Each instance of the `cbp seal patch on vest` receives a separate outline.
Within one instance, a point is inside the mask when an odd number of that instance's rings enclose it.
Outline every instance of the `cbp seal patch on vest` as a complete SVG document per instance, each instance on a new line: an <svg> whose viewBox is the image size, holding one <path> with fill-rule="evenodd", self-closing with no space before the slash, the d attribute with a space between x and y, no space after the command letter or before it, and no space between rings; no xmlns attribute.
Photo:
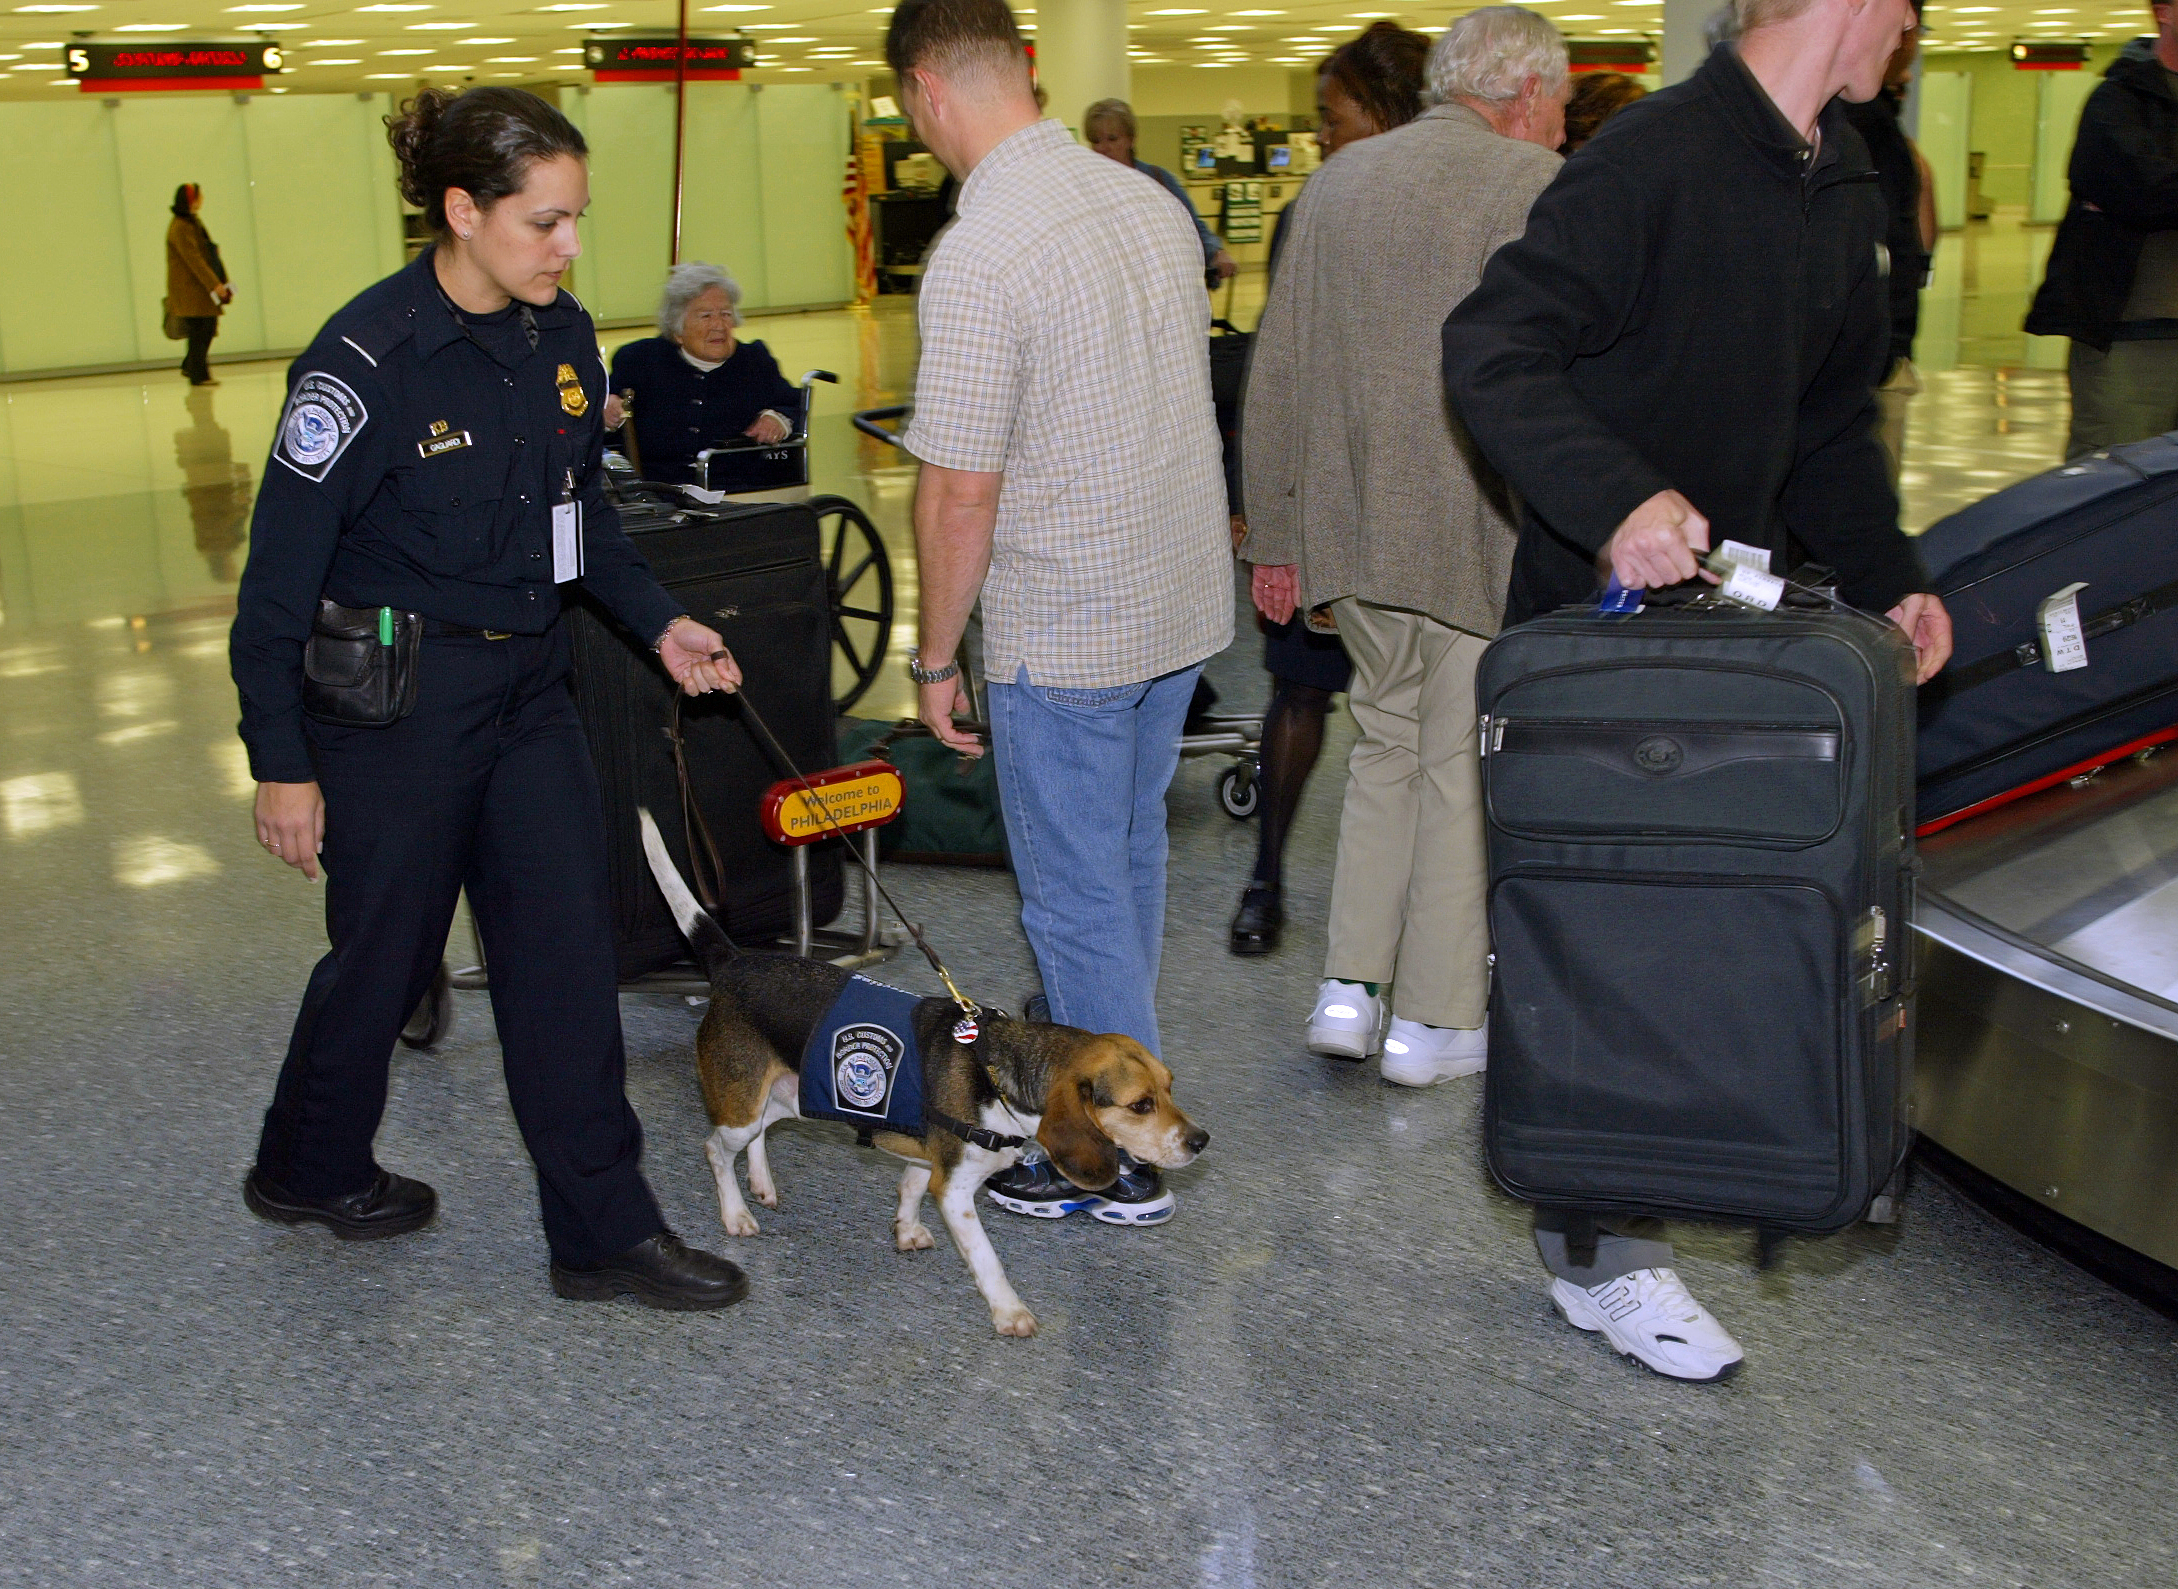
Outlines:
<svg viewBox="0 0 2178 1589"><path fill-rule="evenodd" d="M833 1037L832 1062L835 1100L841 1108L883 1119L894 1076L906 1048L899 1036L882 1025L859 1023L841 1028Z"/></svg>
<svg viewBox="0 0 2178 1589"><path fill-rule="evenodd" d="M353 389L339 379L321 372L303 374L294 387L281 422L274 457L296 473L320 484L368 420L367 410Z"/></svg>

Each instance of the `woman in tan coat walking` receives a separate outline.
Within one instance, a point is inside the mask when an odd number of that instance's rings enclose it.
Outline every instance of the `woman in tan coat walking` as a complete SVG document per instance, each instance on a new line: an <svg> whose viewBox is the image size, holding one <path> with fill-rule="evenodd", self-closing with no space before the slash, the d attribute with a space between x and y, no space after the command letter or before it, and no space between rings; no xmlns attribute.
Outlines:
<svg viewBox="0 0 2178 1589"><path fill-rule="evenodd" d="M194 387L214 384L208 368L208 353L224 305L234 297L217 248L198 217L203 201L200 187L184 183L176 188L166 243L167 269L166 315L181 321L186 329L187 346L181 370Z"/></svg>

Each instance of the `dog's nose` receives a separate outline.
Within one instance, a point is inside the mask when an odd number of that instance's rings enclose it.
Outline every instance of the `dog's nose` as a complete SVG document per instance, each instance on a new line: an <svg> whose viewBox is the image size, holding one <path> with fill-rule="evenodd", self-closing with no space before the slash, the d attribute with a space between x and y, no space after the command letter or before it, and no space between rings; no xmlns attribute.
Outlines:
<svg viewBox="0 0 2178 1589"><path fill-rule="evenodd" d="M1198 1128L1184 1139L1185 1146L1191 1153L1198 1154L1205 1149L1209 1140L1209 1132Z"/></svg>

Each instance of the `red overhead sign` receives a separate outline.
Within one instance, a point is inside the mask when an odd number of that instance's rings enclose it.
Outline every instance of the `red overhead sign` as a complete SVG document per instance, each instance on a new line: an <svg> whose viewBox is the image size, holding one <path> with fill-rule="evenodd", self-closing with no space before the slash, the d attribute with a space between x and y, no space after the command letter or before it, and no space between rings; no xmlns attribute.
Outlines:
<svg viewBox="0 0 2178 1589"><path fill-rule="evenodd" d="M184 90L252 90L262 88L265 75L283 70L283 58L279 45L261 41L248 43L70 44L65 55L67 72L88 92L138 92Z"/></svg>

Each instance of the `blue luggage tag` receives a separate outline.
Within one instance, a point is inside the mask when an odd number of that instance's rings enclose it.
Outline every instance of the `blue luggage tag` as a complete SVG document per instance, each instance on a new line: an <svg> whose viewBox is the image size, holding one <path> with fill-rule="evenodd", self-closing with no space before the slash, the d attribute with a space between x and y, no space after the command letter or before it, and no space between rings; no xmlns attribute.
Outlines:
<svg viewBox="0 0 2178 1589"><path fill-rule="evenodd" d="M1644 591L1624 587L1614 571L1596 605L1596 616L1630 616L1641 612L1644 604Z"/></svg>

